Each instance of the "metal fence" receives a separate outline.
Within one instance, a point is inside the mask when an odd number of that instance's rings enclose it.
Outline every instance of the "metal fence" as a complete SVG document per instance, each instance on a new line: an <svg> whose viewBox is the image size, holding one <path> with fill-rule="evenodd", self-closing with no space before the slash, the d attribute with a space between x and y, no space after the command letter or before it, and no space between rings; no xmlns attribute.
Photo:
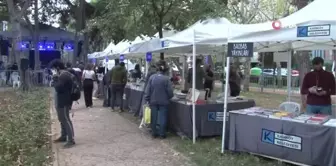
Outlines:
<svg viewBox="0 0 336 166"><path fill-rule="evenodd" d="M287 84L288 80L287 76L283 76L279 77L275 76L271 75L273 76L250 76L250 86L252 90L263 92L272 92L287 93ZM299 94L300 89L299 76L292 76L291 79L291 93L294 94Z"/></svg>
<svg viewBox="0 0 336 166"><path fill-rule="evenodd" d="M51 78L52 78L51 74L44 70L29 70L20 73L20 71L14 70L1 70L0 73L0 88L19 88L24 86L29 88L30 87L49 86L50 86Z"/></svg>

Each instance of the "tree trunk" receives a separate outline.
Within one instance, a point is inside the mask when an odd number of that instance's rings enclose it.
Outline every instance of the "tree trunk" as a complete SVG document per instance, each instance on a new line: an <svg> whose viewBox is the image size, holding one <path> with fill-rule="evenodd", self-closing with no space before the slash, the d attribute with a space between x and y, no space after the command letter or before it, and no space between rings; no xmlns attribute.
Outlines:
<svg viewBox="0 0 336 166"><path fill-rule="evenodd" d="M35 0L34 3L34 22L35 26L34 33L34 42L35 46L34 53L35 64L34 69L36 70L40 70L40 60L39 43L39 20L38 13L39 15L38 8L38 0Z"/></svg>
<svg viewBox="0 0 336 166"><path fill-rule="evenodd" d="M157 28L159 35L160 40L162 37L163 39L163 19L160 15L159 18L159 23ZM164 60L164 54L162 51L160 54L160 60Z"/></svg>
<svg viewBox="0 0 336 166"><path fill-rule="evenodd" d="M17 12L17 7L15 5L12 0L7 0L7 5L10 19L11 29L12 35L13 33L12 40L12 44L13 62L17 63L20 69L20 61L22 57L23 59L23 52L19 49L22 47L18 44L21 42L21 27L20 22L21 16L19 16L20 12L18 10ZM27 78L25 73L27 72L24 72L19 69L20 73L21 80L23 80L22 83L21 88L22 86L23 90L28 90L27 88L28 82L26 78Z"/></svg>
<svg viewBox="0 0 336 166"><path fill-rule="evenodd" d="M301 86L303 79L306 73L308 73L310 68L310 58L309 51L297 51L297 55L299 55L294 57L296 58L299 65L299 85ZM303 8L307 5L308 5L308 0L295 0L294 3L298 8L298 10L299 10Z"/></svg>
<svg viewBox="0 0 336 166"><path fill-rule="evenodd" d="M244 66L245 66L244 69L244 78L245 76L243 86L243 91L248 92L249 90L250 76L251 62L251 58L246 58Z"/></svg>
<svg viewBox="0 0 336 166"><path fill-rule="evenodd" d="M311 68L310 61L310 57L309 52L311 51L298 51L295 57L297 62L301 62L297 64L299 64L299 85L301 86L305 75L310 71L310 66Z"/></svg>
<svg viewBox="0 0 336 166"><path fill-rule="evenodd" d="M332 54L333 64L332 72L334 75L335 76L336 76L335 72L336 74L336 50L332 50Z"/></svg>
<svg viewBox="0 0 336 166"><path fill-rule="evenodd" d="M83 50L81 54L82 58L81 56L82 62L86 63L87 61L87 57L89 49L89 43L88 34L86 31L83 35L84 37Z"/></svg>
<svg viewBox="0 0 336 166"><path fill-rule="evenodd" d="M74 51L72 52L73 54L71 59L72 63L71 61L72 64L76 64L77 58L78 52L79 54L79 48L78 46L79 42L79 38L78 33L79 33L76 27L75 36L74 47Z"/></svg>

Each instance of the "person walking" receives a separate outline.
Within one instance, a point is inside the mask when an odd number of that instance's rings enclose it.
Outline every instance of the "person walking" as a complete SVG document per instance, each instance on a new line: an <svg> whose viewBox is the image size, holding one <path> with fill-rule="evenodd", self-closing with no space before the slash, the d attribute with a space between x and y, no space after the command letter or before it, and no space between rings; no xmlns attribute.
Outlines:
<svg viewBox="0 0 336 166"><path fill-rule="evenodd" d="M174 96L171 82L169 76L166 76L165 73L167 69L166 63L162 60L160 60L157 65L157 67L159 71L155 74L153 74L149 79L147 87L146 85L145 94L145 101L149 104L151 111L151 123L152 137L155 138L159 137L163 139L164 138L166 138L167 117L168 111L168 106L170 102L170 99ZM159 130L157 129L157 125L159 121Z"/></svg>
<svg viewBox="0 0 336 166"><path fill-rule="evenodd" d="M119 112L123 112L123 100L124 88L127 82L127 73L124 62L121 62L121 63L113 68L111 72L111 107L112 111L114 111L115 103L116 99L120 100L120 107Z"/></svg>
<svg viewBox="0 0 336 166"><path fill-rule="evenodd" d="M104 91L103 95L104 93L104 97L103 106L106 107L110 107L111 91L110 93L111 78L110 78L112 74L111 75L112 70L108 70L106 74L104 75L103 79L102 83L103 81L104 90L102 91Z"/></svg>
<svg viewBox="0 0 336 166"><path fill-rule="evenodd" d="M54 88L56 93L55 95L57 103L56 104L56 109L59 121L61 125L61 136L57 139L53 141L57 143L60 142L67 142L64 146L65 148L69 148L75 145L74 136L74 132L73 125L70 118L70 108L72 104L72 99L71 97L73 85L74 83L72 78L72 74L66 70L64 63L58 60L56 60L51 63L52 68L56 70L56 72L53 76Z"/></svg>
<svg viewBox="0 0 336 166"><path fill-rule="evenodd" d="M95 78L95 73L91 64L88 64L83 72L82 77L83 81L83 85L84 93L85 104L87 108L91 108L93 105L92 99L94 82Z"/></svg>

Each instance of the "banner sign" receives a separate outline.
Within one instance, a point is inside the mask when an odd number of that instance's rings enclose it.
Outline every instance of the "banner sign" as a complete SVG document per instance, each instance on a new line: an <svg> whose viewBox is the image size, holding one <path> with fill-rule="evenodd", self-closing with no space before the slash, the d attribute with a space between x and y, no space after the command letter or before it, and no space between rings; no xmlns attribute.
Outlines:
<svg viewBox="0 0 336 166"><path fill-rule="evenodd" d="M228 57L253 57L253 43L249 43L251 42L247 43L228 43Z"/></svg>
<svg viewBox="0 0 336 166"><path fill-rule="evenodd" d="M166 48L170 46L170 44L168 40L164 40L166 41L161 41L161 46L162 48Z"/></svg>
<svg viewBox="0 0 336 166"><path fill-rule="evenodd" d="M326 36L330 36L330 32L331 26L330 24L326 24L322 25L317 25L305 26L301 26L297 27L297 37L311 37Z"/></svg>
<svg viewBox="0 0 336 166"><path fill-rule="evenodd" d="M146 55L146 61L149 62L152 60L152 53L151 52L147 52Z"/></svg>
<svg viewBox="0 0 336 166"><path fill-rule="evenodd" d="M266 143L284 147L287 148L297 150L302 150L302 138L298 136L284 134L269 130L265 129L262 129L262 136L261 141L264 143Z"/></svg>

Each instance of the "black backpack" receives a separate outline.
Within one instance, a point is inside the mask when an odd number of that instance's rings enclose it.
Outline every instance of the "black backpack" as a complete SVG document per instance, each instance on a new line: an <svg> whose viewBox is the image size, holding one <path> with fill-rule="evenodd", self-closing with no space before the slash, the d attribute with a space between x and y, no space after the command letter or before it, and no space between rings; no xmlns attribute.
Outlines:
<svg viewBox="0 0 336 166"><path fill-rule="evenodd" d="M69 72L70 76L71 74L72 83L71 98L72 101L78 101L80 99L81 95L81 90L79 80L75 75Z"/></svg>

